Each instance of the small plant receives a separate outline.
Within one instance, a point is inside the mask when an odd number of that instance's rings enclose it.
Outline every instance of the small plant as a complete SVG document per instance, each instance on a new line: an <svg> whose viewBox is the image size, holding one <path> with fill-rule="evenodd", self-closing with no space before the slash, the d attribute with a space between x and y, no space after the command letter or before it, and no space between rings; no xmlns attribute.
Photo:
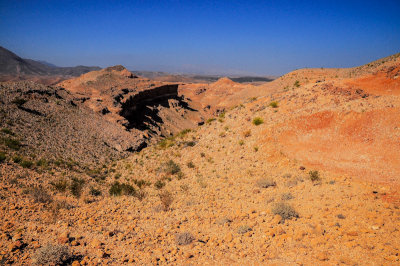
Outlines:
<svg viewBox="0 0 400 266"><path fill-rule="evenodd" d="M239 234L244 234L250 231L252 231L252 228L248 227L250 226L244 225L242 226L240 226L237 231L238 231Z"/></svg>
<svg viewBox="0 0 400 266"><path fill-rule="evenodd" d="M17 105L20 106L26 103L28 101L22 98L17 98L19 97L15 98L12 102L12 103Z"/></svg>
<svg viewBox="0 0 400 266"><path fill-rule="evenodd" d="M95 196L96 196L96 197L101 195L101 191L100 190L93 187L91 187L90 190L90 195Z"/></svg>
<svg viewBox="0 0 400 266"><path fill-rule="evenodd" d="M186 184L182 184L180 187L183 192L186 193L189 191L189 186Z"/></svg>
<svg viewBox="0 0 400 266"><path fill-rule="evenodd" d="M283 195L282 193L281 199L285 201L286 200L290 200L294 198L291 193L284 193Z"/></svg>
<svg viewBox="0 0 400 266"><path fill-rule="evenodd" d="M183 130L177 134L177 137L183 138L184 137L190 132L191 132L191 129L185 129Z"/></svg>
<svg viewBox="0 0 400 266"><path fill-rule="evenodd" d="M142 187L151 185L151 182L143 180L144 179L136 180L138 179L133 179L134 184L140 188L141 189Z"/></svg>
<svg viewBox="0 0 400 266"><path fill-rule="evenodd" d="M43 158L39 160L36 162L36 165L39 167L47 167L49 163L44 159Z"/></svg>
<svg viewBox="0 0 400 266"><path fill-rule="evenodd" d="M251 136L251 130L248 130L243 132L243 137L245 137L246 138Z"/></svg>
<svg viewBox="0 0 400 266"><path fill-rule="evenodd" d="M273 108L277 108L278 106L278 102L277 101L274 101L270 102L269 106Z"/></svg>
<svg viewBox="0 0 400 266"><path fill-rule="evenodd" d="M156 189L161 189L165 186L165 182L164 182L160 180L159 180L155 182L154 185Z"/></svg>
<svg viewBox="0 0 400 266"><path fill-rule="evenodd" d="M179 245L187 245L191 243L195 240L194 236L190 233L188 232L184 232L182 233L178 233L176 236L176 244Z"/></svg>
<svg viewBox="0 0 400 266"><path fill-rule="evenodd" d="M296 212L294 208L286 203L282 202L276 204L275 205L272 209L272 213L276 215L280 215L282 219L281 222L283 222L286 220L299 217L298 213Z"/></svg>
<svg viewBox="0 0 400 266"><path fill-rule="evenodd" d="M34 261L36 265L62 265L67 264L68 261L72 260L73 257L68 247L67 246L59 245L55 245L49 244L45 246L44 246L37 250L33 257L33 261Z"/></svg>
<svg viewBox="0 0 400 266"><path fill-rule="evenodd" d="M13 136L15 135L10 129L6 128L2 128L1 131L2 133L7 134Z"/></svg>
<svg viewBox="0 0 400 266"><path fill-rule="evenodd" d="M244 142L245 141L241 140L238 142L240 146L244 145Z"/></svg>
<svg viewBox="0 0 400 266"><path fill-rule="evenodd" d="M72 178L72 180L69 188L72 195L78 198L80 197L85 183L84 179L76 178Z"/></svg>
<svg viewBox="0 0 400 266"><path fill-rule="evenodd" d="M161 193L160 192L159 197L161 201L162 207L164 211L168 211L170 209L170 205L171 205L173 201L173 197L171 193L169 191L165 191Z"/></svg>
<svg viewBox="0 0 400 266"><path fill-rule="evenodd" d="M256 153L259 149L259 147L257 146L256 147L255 145L254 150Z"/></svg>
<svg viewBox="0 0 400 266"><path fill-rule="evenodd" d="M39 186L40 187L34 187L27 190L29 191L27 191L32 197L35 202L40 203L50 203L53 201L51 196L49 195L45 189Z"/></svg>
<svg viewBox="0 0 400 266"><path fill-rule="evenodd" d="M31 168L33 166L33 162L28 160L22 160L20 163L20 165L24 168Z"/></svg>
<svg viewBox="0 0 400 266"><path fill-rule="evenodd" d="M257 179L256 183L258 187L262 188L266 188L276 186L276 182L274 180L267 178L262 178L258 180Z"/></svg>
<svg viewBox="0 0 400 266"><path fill-rule="evenodd" d="M4 162L6 159L6 154L4 152L0 152L0 163Z"/></svg>
<svg viewBox="0 0 400 266"><path fill-rule="evenodd" d="M253 119L252 123L257 126L263 124L264 122L262 118L261 117L257 117Z"/></svg>
<svg viewBox="0 0 400 266"><path fill-rule="evenodd" d="M300 83L297 79L294 83L294 87L298 88L299 86L300 88Z"/></svg>
<svg viewBox="0 0 400 266"><path fill-rule="evenodd" d="M320 180L320 177L319 172L315 170L316 171L310 171L309 174L310 180L314 182Z"/></svg>
<svg viewBox="0 0 400 266"><path fill-rule="evenodd" d="M225 111L224 111L220 113L218 117L222 119L225 118L225 113L226 115Z"/></svg>
<svg viewBox="0 0 400 266"><path fill-rule="evenodd" d="M120 183L117 181L115 181L111 186L109 190L109 194L112 196L119 196L123 195L134 196L136 195L136 189L131 185L124 183Z"/></svg>
<svg viewBox="0 0 400 266"><path fill-rule="evenodd" d="M3 143L9 148L14 150L18 150L20 149L22 145L19 140L14 139L7 137L6 138L2 138L2 143Z"/></svg>
<svg viewBox="0 0 400 266"><path fill-rule="evenodd" d="M182 143L184 146L185 147L193 147L197 144L196 143L195 141L186 141Z"/></svg>
<svg viewBox="0 0 400 266"><path fill-rule="evenodd" d="M164 170L166 174L168 174L173 175L178 173L181 172L180 166L173 161L174 160L168 160L164 165Z"/></svg>
<svg viewBox="0 0 400 266"><path fill-rule="evenodd" d="M209 124L216 120L216 118L210 118L206 120L206 124Z"/></svg>
<svg viewBox="0 0 400 266"><path fill-rule="evenodd" d="M195 166L193 162L191 161L187 163L187 167L190 168L195 168Z"/></svg>
<svg viewBox="0 0 400 266"><path fill-rule="evenodd" d="M202 152L201 151L200 156L204 158L206 156L204 152Z"/></svg>
<svg viewBox="0 0 400 266"><path fill-rule="evenodd" d="M68 184L67 180L66 180L62 178L63 179L58 179L58 180L54 182L50 182L50 183L56 191L63 192L65 192L68 186Z"/></svg>
<svg viewBox="0 0 400 266"><path fill-rule="evenodd" d="M159 147L163 149L165 149L171 147L175 145L175 141L173 137L169 137L171 138L165 138L161 140L158 144Z"/></svg>
<svg viewBox="0 0 400 266"><path fill-rule="evenodd" d="M12 158L12 159L14 163L18 163L18 164L22 162L23 159L22 156L18 155L14 155Z"/></svg>

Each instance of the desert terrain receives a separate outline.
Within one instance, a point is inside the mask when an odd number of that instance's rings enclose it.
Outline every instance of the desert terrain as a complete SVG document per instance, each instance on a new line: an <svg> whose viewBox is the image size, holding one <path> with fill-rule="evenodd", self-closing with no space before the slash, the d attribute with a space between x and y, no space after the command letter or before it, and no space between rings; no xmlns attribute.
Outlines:
<svg viewBox="0 0 400 266"><path fill-rule="evenodd" d="M315 68L300 69L286 74L272 81L239 83L225 77L212 82L192 81L176 77L151 79L131 72L121 65L100 69L51 83L36 81L0 82L0 264L37 265L246 265L250 264L287 265L399 265L400 258L400 53L358 67L337 69Z"/></svg>

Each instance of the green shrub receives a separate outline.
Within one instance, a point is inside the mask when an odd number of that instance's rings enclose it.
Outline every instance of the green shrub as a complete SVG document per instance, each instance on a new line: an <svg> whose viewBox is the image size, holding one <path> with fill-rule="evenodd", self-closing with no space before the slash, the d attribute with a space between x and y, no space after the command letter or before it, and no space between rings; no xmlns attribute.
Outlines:
<svg viewBox="0 0 400 266"><path fill-rule="evenodd" d="M206 124L209 124L216 120L216 118L210 118L206 120Z"/></svg>
<svg viewBox="0 0 400 266"><path fill-rule="evenodd" d="M238 142L240 146L244 145L244 142L245 141L241 140Z"/></svg>
<svg viewBox="0 0 400 266"><path fill-rule="evenodd" d="M14 136L15 135L10 129L6 128L2 128L1 131L2 133Z"/></svg>
<svg viewBox="0 0 400 266"><path fill-rule="evenodd" d="M184 137L190 132L191 132L191 129L185 129L183 130L177 134L177 137L183 138Z"/></svg>
<svg viewBox="0 0 400 266"><path fill-rule="evenodd" d="M123 195L134 196L136 195L136 190L132 185L124 183L120 183L117 181L115 181L111 186L109 190L109 194L112 196L119 196Z"/></svg>
<svg viewBox="0 0 400 266"><path fill-rule="evenodd" d="M159 180L155 182L154 185L156 189L161 189L165 186L165 182L164 182L160 180Z"/></svg>
<svg viewBox="0 0 400 266"><path fill-rule="evenodd" d="M253 119L252 123L257 126L263 124L264 122L262 118L258 117L257 117Z"/></svg>
<svg viewBox="0 0 400 266"><path fill-rule="evenodd" d="M187 167L190 168L195 168L195 166L193 162L191 161L187 163Z"/></svg>
<svg viewBox="0 0 400 266"><path fill-rule="evenodd" d="M47 162L46 160L42 158L43 159L38 160L36 163L37 166L42 167L47 167L49 163L48 164L48 160Z"/></svg>
<svg viewBox="0 0 400 266"><path fill-rule="evenodd" d="M300 87L300 83L297 79L294 83L294 85L296 88Z"/></svg>
<svg viewBox="0 0 400 266"><path fill-rule="evenodd" d="M165 138L161 140L158 144L159 147L164 149L167 148L171 147L175 145L175 141L174 138L170 137L171 138Z"/></svg>
<svg viewBox="0 0 400 266"><path fill-rule="evenodd" d="M69 188L72 195L78 198L80 197L85 183L85 180L80 178L72 178L70 186L70 188Z"/></svg>
<svg viewBox="0 0 400 266"><path fill-rule="evenodd" d="M168 160L164 165L164 170L166 174L170 174L173 175L178 173L182 171L181 170L180 166L173 161L174 160Z"/></svg>
<svg viewBox="0 0 400 266"><path fill-rule="evenodd" d="M24 168L31 168L33 166L33 162L28 160L22 160L19 164Z"/></svg>
<svg viewBox="0 0 400 266"><path fill-rule="evenodd" d="M63 192L65 192L68 186L68 184L67 180L66 180L62 178L54 182L50 182L50 183L56 191Z"/></svg>
<svg viewBox="0 0 400 266"><path fill-rule="evenodd" d="M22 162L23 159L22 156L18 155L14 155L12 158L12 159L14 163L18 163L18 164Z"/></svg>
<svg viewBox="0 0 400 266"><path fill-rule="evenodd" d="M19 140L14 139L6 137L7 138L2 138L2 143L3 143L9 148L15 150L19 150L22 145Z"/></svg>
<svg viewBox="0 0 400 266"><path fill-rule="evenodd" d="M269 106L273 108L277 108L278 106L278 102L277 101L274 101L270 102Z"/></svg>
<svg viewBox="0 0 400 266"><path fill-rule="evenodd" d="M101 191L100 190L93 187L91 187L90 190L90 195L95 196L99 196L101 195Z"/></svg>
<svg viewBox="0 0 400 266"><path fill-rule="evenodd" d="M6 159L6 154L4 152L0 152L0 163L4 162Z"/></svg>
<svg viewBox="0 0 400 266"><path fill-rule="evenodd" d="M298 213L294 210L294 208L286 203L282 202L276 204L275 205L272 209L272 213L276 215L280 215L282 219L281 222L283 222L286 220L299 217Z"/></svg>
<svg viewBox="0 0 400 266"><path fill-rule="evenodd" d="M320 176L318 171L314 170L316 171L310 171L309 174L310 180L314 182L315 181L316 181L320 180Z"/></svg>
<svg viewBox="0 0 400 266"><path fill-rule="evenodd" d="M140 188L142 188L142 187L151 185L151 182L143 180L144 179L136 180L138 179L133 179L134 184Z"/></svg>

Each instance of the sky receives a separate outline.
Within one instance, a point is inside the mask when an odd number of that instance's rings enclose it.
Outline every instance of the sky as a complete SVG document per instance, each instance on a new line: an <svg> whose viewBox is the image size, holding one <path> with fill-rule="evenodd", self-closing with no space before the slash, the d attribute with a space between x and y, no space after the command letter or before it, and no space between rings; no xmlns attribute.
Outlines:
<svg viewBox="0 0 400 266"><path fill-rule="evenodd" d="M132 70L141 70L209 74L280 75L299 68L310 67L354 67L396 53L400 52L400 0L390 1L329 1L234 1L204 1L153 1L149 0L137 1L106 1L96 0L66 1L60 0L48 1L0 0L0 45L22 57L46 61L60 66L95 65L102 67L121 64Z"/></svg>

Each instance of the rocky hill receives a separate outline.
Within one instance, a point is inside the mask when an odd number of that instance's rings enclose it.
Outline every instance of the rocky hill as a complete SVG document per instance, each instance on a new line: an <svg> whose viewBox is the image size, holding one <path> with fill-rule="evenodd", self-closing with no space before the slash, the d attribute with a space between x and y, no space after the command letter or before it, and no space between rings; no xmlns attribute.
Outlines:
<svg viewBox="0 0 400 266"><path fill-rule="evenodd" d="M73 67L59 67L46 63L29 59L24 59L20 57L12 52L0 46L0 81L21 80L52 80L58 80L80 75L87 72L101 69L98 67L79 66Z"/></svg>
<svg viewBox="0 0 400 266"><path fill-rule="evenodd" d="M24 163L8 153L14 142L4 142L6 151L0 159L1 197L0 259L3 263L60 263L76 265L127 264L250 264L397 265L400 260L400 233L398 226L400 219L400 172L399 165L400 57L396 55L360 67L347 69L309 69L297 70L269 83L258 86L243 85L224 78L212 84L180 84L158 83L132 76L121 67L86 74L56 90L70 95L77 107L103 118L101 104L114 105L110 98L122 94L122 100L110 112L114 117L106 120L120 128L137 128L138 115L144 106L151 109L165 101L166 95L179 95L193 110L213 117L205 120L204 125L181 131L124 158L88 171L81 171L75 167ZM42 109L13 98L12 104L44 113ZM18 134L17 128L2 129L2 137ZM210 113L202 110L210 101ZM131 123L119 122L119 116ZM14 106L16 112L27 112ZM61 106L70 106L69 99Z"/></svg>

